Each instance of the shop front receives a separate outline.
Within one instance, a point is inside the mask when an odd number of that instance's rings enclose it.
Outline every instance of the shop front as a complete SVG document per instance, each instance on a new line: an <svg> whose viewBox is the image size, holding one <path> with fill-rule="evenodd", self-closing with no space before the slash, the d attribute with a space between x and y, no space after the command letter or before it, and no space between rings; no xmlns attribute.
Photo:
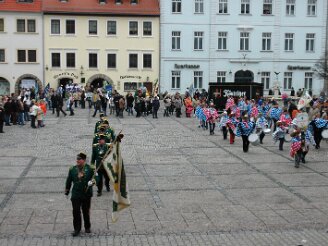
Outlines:
<svg viewBox="0 0 328 246"><path fill-rule="evenodd" d="M21 76L16 80L15 91L16 94L19 94L22 89L33 89L35 90L35 94L41 93L43 89L43 85L41 81L37 76L30 74L25 74Z"/></svg>
<svg viewBox="0 0 328 246"><path fill-rule="evenodd" d="M10 94L10 85L9 81L2 77L0 77L0 96L9 96Z"/></svg>

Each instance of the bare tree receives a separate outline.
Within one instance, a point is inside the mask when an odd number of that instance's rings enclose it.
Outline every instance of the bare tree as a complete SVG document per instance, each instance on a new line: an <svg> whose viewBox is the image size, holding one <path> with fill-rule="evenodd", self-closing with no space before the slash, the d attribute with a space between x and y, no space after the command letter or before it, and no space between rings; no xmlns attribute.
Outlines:
<svg viewBox="0 0 328 246"><path fill-rule="evenodd" d="M314 67L314 71L316 72L317 76L323 79L324 79L324 84L323 93L324 91L327 95L328 87L328 52L325 52L325 54L322 58L317 61Z"/></svg>

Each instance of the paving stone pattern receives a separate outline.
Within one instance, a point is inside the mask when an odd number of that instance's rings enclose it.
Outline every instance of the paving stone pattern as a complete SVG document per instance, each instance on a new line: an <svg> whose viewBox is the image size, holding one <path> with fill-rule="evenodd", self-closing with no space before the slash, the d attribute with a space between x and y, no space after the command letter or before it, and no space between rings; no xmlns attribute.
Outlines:
<svg viewBox="0 0 328 246"><path fill-rule="evenodd" d="M209 132L200 129L195 118L175 117L163 118L161 110L159 119L154 119L150 116L138 118L126 116L122 119L110 116L109 120L116 132L122 131L125 136L122 142L123 152L132 203L131 207L122 212L119 221L113 225L111 221L111 193L104 193L102 197L93 197L91 211L92 233L89 237L83 233L76 239L71 237L72 227L72 212L70 201L66 199L63 193L65 180L70 166L75 164L76 153L84 151L90 155L93 129L97 118L92 118L88 109L77 109L75 116L58 118L51 114L47 115L45 128L33 129L28 126L17 126L5 127L5 134L0 135L0 246L5 245L305 245L328 245L327 227L328 223L328 144L324 141L320 150L311 149L307 157L307 163L296 170L289 155L289 144L285 143L284 150L280 152L270 136L265 136L264 145L250 147L249 153L243 153L241 139L237 138L234 146L223 140L221 133L217 129L214 136L209 136Z"/></svg>

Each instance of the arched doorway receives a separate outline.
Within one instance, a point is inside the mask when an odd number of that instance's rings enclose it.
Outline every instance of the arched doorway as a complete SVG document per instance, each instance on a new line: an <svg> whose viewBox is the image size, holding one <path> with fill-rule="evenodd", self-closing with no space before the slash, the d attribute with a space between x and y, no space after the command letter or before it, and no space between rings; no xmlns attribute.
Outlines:
<svg viewBox="0 0 328 246"><path fill-rule="evenodd" d="M67 77L62 77L64 78L59 78L58 81L58 87L61 87L62 89L62 97L65 98L66 96L66 87L67 85L71 85L73 82L73 78Z"/></svg>
<svg viewBox="0 0 328 246"><path fill-rule="evenodd" d="M88 80L87 84L87 88L92 91L95 89L99 88L103 88L107 85L109 85L113 86L113 80L107 76L103 74L98 74L91 76Z"/></svg>
<svg viewBox="0 0 328 246"><path fill-rule="evenodd" d="M38 93L43 91L43 86L41 80L37 77L31 74L25 74L21 76L16 80L15 88L15 92L17 95L19 94L21 89L23 88L27 89L31 89L33 87L35 88L35 92Z"/></svg>
<svg viewBox="0 0 328 246"><path fill-rule="evenodd" d="M0 77L0 96L9 95L10 95L10 85L9 81L2 77Z"/></svg>
<svg viewBox="0 0 328 246"><path fill-rule="evenodd" d="M254 82L254 76L253 72L249 71L250 70L242 71L244 70L240 70L235 73L235 79L234 81L238 83L250 83Z"/></svg>

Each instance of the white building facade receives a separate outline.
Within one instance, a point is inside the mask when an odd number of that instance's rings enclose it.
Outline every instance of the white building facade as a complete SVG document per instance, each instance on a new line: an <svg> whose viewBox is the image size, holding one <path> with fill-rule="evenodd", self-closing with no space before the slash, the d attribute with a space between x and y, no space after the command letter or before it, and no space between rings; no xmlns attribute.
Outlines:
<svg viewBox="0 0 328 246"><path fill-rule="evenodd" d="M161 1L162 18L161 23L162 44L161 73L161 90L172 92L178 89L172 87L176 78L176 74L180 74L180 92L184 92L186 88L190 86L190 81L195 82L193 87L208 89L208 83L242 82L247 83L257 82L264 84L264 94L268 93L269 89L278 84L281 92L289 93L293 86L296 91L300 88L311 89L315 95L323 89L324 81L317 76L313 70L315 63L325 54L326 45L327 0L214 0L210 1L200 0L192 0L193 4L185 0ZM197 43L195 33L199 26L203 28L204 46L202 51L195 51L193 46ZM183 35L179 52L173 50L173 31L180 28ZM176 66L172 69L172 64L196 65L203 73L203 82L202 87L196 83L200 80L195 69ZM181 10L179 14L174 13L174 6L178 3ZM198 5L203 5L203 14L197 13L196 10Z"/></svg>
<svg viewBox="0 0 328 246"><path fill-rule="evenodd" d="M10 95L10 93L18 93L21 87L29 88L34 87L41 91L43 87L43 36L42 15L40 11L38 13L32 12L26 12L4 11L0 11L0 91L0 95Z"/></svg>

